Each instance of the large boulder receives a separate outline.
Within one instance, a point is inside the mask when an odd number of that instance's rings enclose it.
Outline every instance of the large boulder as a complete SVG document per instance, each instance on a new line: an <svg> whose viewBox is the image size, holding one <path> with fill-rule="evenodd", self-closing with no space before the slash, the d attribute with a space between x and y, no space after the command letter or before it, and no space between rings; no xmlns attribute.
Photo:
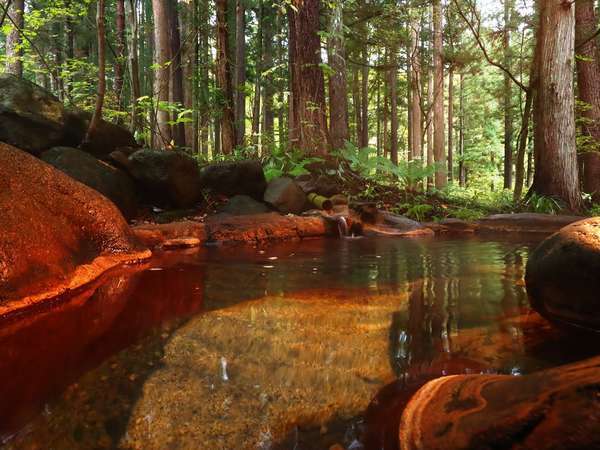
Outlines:
<svg viewBox="0 0 600 450"><path fill-rule="evenodd" d="M41 159L54 166L73 178L103 194L117 205L126 218L131 218L135 216L137 209L137 197L134 184L130 177L123 171L95 158L86 152L71 147L56 147L41 154Z"/></svg>
<svg viewBox="0 0 600 450"><path fill-rule="evenodd" d="M0 127L0 140L37 155L44 150L57 145L69 145L76 146L79 142L68 140L67 130L72 124L71 117L62 104L55 96L42 88L28 81L9 74L2 74L0 78Z"/></svg>
<svg viewBox="0 0 600 450"><path fill-rule="evenodd" d="M600 399L597 392L600 381L600 356L585 361L524 376L492 375L457 375L439 378L428 383L414 395L402 413L399 430L399 447L404 450L513 449L547 450L554 449L583 449L600 448Z"/></svg>
<svg viewBox="0 0 600 450"><path fill-rule="evenodd" d="M264 195L264 201L271 205L284 214L290 213L295 214L299 214L304 210L307 203L307 196L297 183L289 177L280 177L272 180L268 185Z"/></svg>
<svg viewBox="0 0 600 450"><path fill-rule="evenodd" d="M91 118L91 113L84 111L68 111L71 125L68 131L68 140L80 143L83 150L101 159L110 159L109 155L118 149L123 148L139 148L134 136L130 131L118 125L102 120L99 123L95 131L90 137L89 141L84 141L86 132L87 132Z"/></svg>
<svg viewBox="0 0 600 450"><path fill-rule="evenodd" d="M141 193L146 201L151 204L166 207L186 208L195 205L201 198L201 190L199 169L196 161L191 157L183 152L167 150L156 150L144 149L135 152L128 158L129 170L135 181L139 184Z"/></svg>
<svg viewBox="0 0 600 450"><path fill-rule="evenodd" d="M534 233L547 234L553 233L565 226L582 219L580 216L574 216L558 215L535 213L516 213L512 214L497 214L486 217L477 221L477 231L482 232L494 232Z"/></svg>
<svg viewBox="0 0 600 450"><path fill-rule="evenodd" d="M565 227L542 242L530 256L526 270L526 285L530 301L534 309L550 320L571 324L600 331L600 216L577 222Z"/></svg>
<svg viewBox="0 0 600 450"><path fill-rule="evenodd" d="M0 77L0 131L0 140L36 155L54 146L62 146L77 147L83 142L92 114L79 110L67 110L58 98L43 88L22 78L3 73ZM118 147L137 146L134 136L124 128L102 120L97 129L83 149L98 157L104 158Z"/></svg>
<svg viewBox="0 0 600 450"><path fill-rule="evenodd" d="M269 207L265 204L245 195L237 195L229 199L229 200L226 204L219 208L218 212L233 215L245 215L266 213L271 211Z"/></svg>
<svg viewBox="0 0 600 450"><path fill-rule="evenodd" d="M257 200L262 200L267 184L260 161L254 160L246 160L244 161L228 162L211 164L202 168L200 174L200 183L203 189L209 190L215 193L231 197L235 195L247 195Z"/></svg>
<svg viewBox="0 0 600 450"><path fill-rule="evenodd" d="M84 284L119 262L133 260L148 256L148 252L141 248L117 207L96 191L82 184L46 163L16 148L0 143L0 249L0 314L24 304L30 304Z"/></svg>

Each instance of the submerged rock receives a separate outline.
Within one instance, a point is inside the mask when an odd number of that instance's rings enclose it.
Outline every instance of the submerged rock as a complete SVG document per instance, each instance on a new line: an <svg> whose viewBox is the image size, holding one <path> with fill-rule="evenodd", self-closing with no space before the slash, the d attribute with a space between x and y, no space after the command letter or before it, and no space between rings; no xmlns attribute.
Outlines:
<svg viewBox="0 0 600 450"><path fill-rule="evenodd" d="M305 208L307 202L307 198L305 193L295 181L287 177L280 177L272 180L268 185L264 195L264 201L268 203L281 212L285 214L291 213L294 214L300 214Z"/></svg>
<svg viewBox="0 0 600 450"><path fill-rule="evenodd" d="M531 304L534 308L548 319L600 331L600 216L571 224L545 240L531 255L527 264L526 279L527 289Z"/></svg>
<svg viewBox="0 0 600 450"><path fill-rule="evenodd" d="M254 160L239 161L211 164L202 168L200 172L200 184L203 189L207 189L215 193L231 197L237 195L247 195L257 200L262 200L267 184L260 161Z"/></svg>
<svg viewBox="0 0 600 450"><path fill-rule="evenodd" d="M95 158L89 154L78 149L67 147L55 147L43 153L41 159L82 183L98 191L116 204L126 218L132 218L136 213L138 205L134 183L126 173L108 164Z"/></svg>
<svg viewBox="0 0 600 450"><path fill-rule="evenodd" d="M103 196L51 166L16 148L0 143L0 228L2 235L0 246L0 314L48 297L53 296L91 281L104 271L122 261L128 261L150 256L149 252L141 248L118 209ZM7 302L21 300L20 306Z"/></svg>
<svg viewBox="0 0 600 450"><path fill-rule="evenodd" d="M182 152L166 150L156 150L144 149L134 152L128 159L130 173L138 184L145 200L152 205L184 208L191 207L201 199L201 192L198 163L190 156Z"/></svg>
<svg viewBox="0 0 600 450"><path fill-rule="evenodd" d="M430 236L434 234L433 230L409 218L384 211L378 210L376 216L374 223L365 222L363 227L365 235L396 236Z"/></svg>
<svg viewBox="0 0 600 450"><path fill-rule="evenodd" d="M400 448L404 450L418 450L489 449L493 448L538 450L600 448L600 399L598 395L600 356L585 361L524 376L490 375L459 375L439 378L428 383L413 396L402 415L399 430Z"/></svg>
<svg viewBox="0 0 600 450"><path fill-rule="evenodd" d="M245 215L266 213L272 211L266 204L257 201L246 195L237 195L233 197L224 205L219 210L220 213L235 215Z"/></svg>
<svg viewBox="0 0 600 450"><path fill-rule="evenodd" d="M80 142L68 141L67 134L70 117L59 99L41 87L13 75L3 74L0 78L0 120L0 140L36 155L42 151L56 145L71 145L76 146Z"/></svg>
<svg viewBox="0 0 600 450"><path fill-rule="evenodd" d="M567 225L582 219L584 217L576 216L569 216L533 213L517 213L513 214L500 214L492 215L482 219L477 222L477 232L513 232L536 233L543 233L547 234L555 232Z"/></svg>

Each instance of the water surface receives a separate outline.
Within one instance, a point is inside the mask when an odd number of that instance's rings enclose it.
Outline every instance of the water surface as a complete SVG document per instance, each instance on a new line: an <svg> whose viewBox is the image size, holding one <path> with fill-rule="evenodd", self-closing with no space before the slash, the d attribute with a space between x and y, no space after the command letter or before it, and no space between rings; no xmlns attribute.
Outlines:
<svg viewBox="0 0 600 450"><path fill-rule="evenodd" d="M525 237L504 238L315 240L264 247L215 248L163 254L145 266L113 272L83 291L33 315L0 322L0 431L7 446L17 448L200 448L204 449L285 448L329 448L330 444L379 446L386 420L407 388L448 373L498 372L519 375L593 355L595 344L564 336L529 310L522 276L528 254L537 242Z"/></svg>

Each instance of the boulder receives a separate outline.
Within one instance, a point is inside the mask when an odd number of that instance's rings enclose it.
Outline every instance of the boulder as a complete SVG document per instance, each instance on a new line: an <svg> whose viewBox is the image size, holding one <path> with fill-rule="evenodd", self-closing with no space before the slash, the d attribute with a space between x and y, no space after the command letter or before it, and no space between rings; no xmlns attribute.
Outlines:
<svg viewBox="0 0 600 450"><path fill-rule="evenodd" d="M150 204L165 207L172 207L185 208L193 206L201 199L200 177L197 162L191 157L183 152L167 150L154 150L144 149L135 152L128 158L130 173L138 184L145 200Z"/></svg>
<svg viewBox="0 0 600 450"><path fill-rule="evenodd" d="M378 210L376 214L376 219L374 223L370 223L369 221L365 221L363 225L363 231L365 235L386 236L404 236L411 237L422 236L430 236L434 234L433 230L424 226L420 223L406 217L387 212L387 211Z"/></svg>
<svg viewBox="0 0 600 450"><path fill-rule="evenodd" d="M439 378L426 384L412 397L402 414L399 429L399 447L404 450L502 449L529 449L534 450L600 448L600 398L597 393L600 382L600 356L585 361L524 376L492 375L457 375Z"/></svg>
<svg viewBox="0 0 600 450"><path fill-rule="evenodd" d="M533 308L550 320L600 331L600 216L576 222L565 227L542 242L529 257L526 270L526 283L528 295Z"/></svg>
<svg viewBox="0 0 600 450"><path fill-rule="evenodd" d="M261 202L256 201L251 197L244 195L237 195L229 199L229 201L218 210L218 212L233 215L243 215L267 213L271 211L267 205Z"/></svg>
<svg viewBox="0 0 600 450"><path fill-rule="evenodd" d="M330 197L341 192L342 190L338 180L334 177L323 174L305 174L299 176L295 179L297 183L307 195L311 193L316 193L326 197Z"/></svg>
<svg viewBox="0 0 600 450"><path fill-rule="evenodd" d="M295 181L287 177L280 177L272 180L268 185L264 195L264 201L271 205L282 213L286 214L290 213L295 214L300 214L305 208L307 201L307 197L303 190L298 185Z"/></svg>
<svg viewBox="0 0 600 450"><path fill-rule="evenodd" d="M91 113L84 111L77 110L68 112L71 125L67 131L69 140L81 143L81 149L101 159L109 159L109 154L120 148L133 148L140 149L132 133L124 127L102 120L99 123L95 131L90 137L89 142L83 142L91 119Z"/></svg>
<svg viewBox="0 0 600 450"><path fill-rule="evenodd" d="M536 213L517 213L513 214L500 214L492 215L482 219L477 222L477 232L512 232L551 234L557 231L564 226L582 219L580 216L572 216L556 215Z"/></svg>
<svg viewBox="0 0 600 450"><path fill-rule="evenodd" d="M9 74L2 74L0 78L0 127L0 140L38 156L44 150L57 145L66 145L77 146L80 142L68 140L66 129L70 126L71 118L58 98L42 88L28 81Z"/></svg>
<svg viewBox="0 0 600 450"><path fill-rule="evenodd" d="M41 159L82 183L98 191L116 204L126 218L133 218L137 210L137 198L134 184L130 177L124 172L106 163L95 158L86 152L71 147L55 147L43 153Z"/></svg>
<svg viewBox="0 0 600 450"><path fill-rule="evenodd" d="M149 257L149 252L140 246L117 207L96 191L82 184L46 163L16 148L0 143L0 228L2 236L0 240L0 315L80 286L92 280L108 269L123 261L131 261Z"/></svg>
<svg viewBox="0 0 600 450"><path fill-rule="evenodd" d="M202 189L207 189L217 194L221 194L230 197L236 195L247 195L257 200L262 200L267 184L260 161L254 160L239 161L211 164L202 168L200 172L200 182Z"/></svg>

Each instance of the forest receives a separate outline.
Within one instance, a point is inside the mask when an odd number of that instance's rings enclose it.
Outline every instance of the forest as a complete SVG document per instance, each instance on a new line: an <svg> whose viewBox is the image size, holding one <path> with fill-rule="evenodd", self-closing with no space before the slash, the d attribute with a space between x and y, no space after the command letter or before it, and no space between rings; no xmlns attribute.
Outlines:
<svg viewBox="0 0 600 450"><path fill-rule="evenodd" d="M287 173L298 176L320 160L343 161L365 177L362 195L375 200L376 186L392 186L415 194L407 202L391 199L400 213L433 215L438 205L418 193L429 193L459 206L452 213L472 219L489 210L550 212L596 210L599 185L600 85L596 7L594 0L578 0L573 11L563 11L556 2L448 0L352 1L238 0L221 1L187 0L45 1L3 0L1 15L0 60L3 71L31 80L53 92L66 105L82 108L130 129L146 148L182 149L202 162L260 157L268 178Z"/></svg>

